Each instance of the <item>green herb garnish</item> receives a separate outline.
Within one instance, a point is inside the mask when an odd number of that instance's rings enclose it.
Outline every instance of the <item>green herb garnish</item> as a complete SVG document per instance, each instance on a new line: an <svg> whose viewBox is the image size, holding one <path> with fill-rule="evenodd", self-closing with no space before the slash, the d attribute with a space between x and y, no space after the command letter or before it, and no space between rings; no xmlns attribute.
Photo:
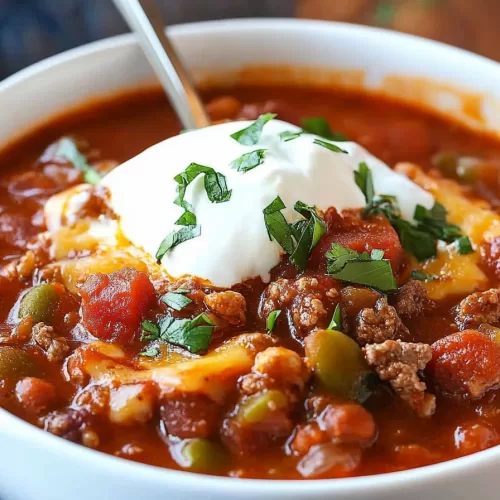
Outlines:
<svg viewBox="0 0 500 500"><path fill-rule="evenodd" d="M410 275L410 278L415 280L424 281L432 281L438 279L438 275L427 274L420 270L413 270Z"/></svg>
<svg viewBox="0 0 500 500"><path fill-rule="evenodd" d="M264 125L269 121L276 117L277 115L273 113L267 113L259 116L257 120L249 126L235 133L231 134L231 137L243 145L255 145L259 141Z"/></svg>
<svg viewBox="0 0 500 500"><path fill-rule="evenodd" d="M285 142L287 142L295 139L299 137L303 134L302 130L297 131L293 131L289 130L290 131L284 131L280 133L280 138Z"/></svg>
<svg viewBox="0 0 500 500"><path fill-rule="evenodd" d="M326 225L324 221L317 213L316 209L299 201L294 206L295 211L302 215L305 218L292 223L288 223L281 211L286 208L279 195L272 203L263 210L265 224L270 239L276 241L285 251L290 257L290 261L300 270L304 270L312 250L317 244L326 230Z"/></svg>
<svg viewBox="0 0 500 500"><path fill-rule="evenodd" d="M397 289L397 284L392 269L390 261L380 258L384 256L377 250L370 255L366 252L360 253L344 247L337 243L333 243L330 251L326 254L328 274L333 277L340 280L352 283L368 286L384 292L389 292Z"/></svg>
<svg viewBox="0 0 500 500"><path fill-rule="evenodd" d="M89 165L85 156L81 154L73 140L67 137L63 137L58 142L55 150L53 154L54 158L62 159L71 163L76 168L83 172L83 178L86 183L93 184L97 184L101 181L101 176L93 167Z"/></svg>
<svg viewBox="0 0 500 500"><path fill-rule="evenodd" d="M149 346L138 354L141 356L148 357L154 357L158 356L161 352L160 348L157 346Z"/></svg>
<svg viewBox="0 0 500 500"><path fill-rule="evenodd" d="M461 236L456 240L457 250L460 255L465 255L474 252L474 250L472 246L472 244L468 236Z"/></svg>
<svg viewBox="0 0 500 500"><path fill-rule="evenodd" d="M385 195L375 196L372 173L365 162L359 164L359 169L354 174L356 183L365 196L366 206L363 212L364 217L381 213L387 218L398 234L403 248L414 256L420 261L435 257L437 241L442 240L448 243L455 241L462 236L460 228L447 222L446 217L447 213L443 205L437 202L430 210L417 204L414 215L415 223L402 218L398 202L395 196Z"/></svg>
<svg viewBox="0 0 500 500"><path fill-rule="evenodd" d="M173 309L177 311L181 311L185 307L191 303L192 303L192 299L191 299L185 295L190 292L189 290L177 289L177 290L169 292L165 294L161 297L161 301Z"/></svg>
<svg viewBox="0 0 500 500"><path fill-rule="evenodd" d="M414 218L418 223L417 228L429 233L437 239L450 243L461 237L461 230L459 226L453 224L449 224L446 219L447 213L443 205L437 202L436 201L431 210L427 209L421 205L417 205L415 209Z"/></svg>
<svg viewBox="0 0 500 500"><path fill-rule="evenodd" d="M360 162L358 170L354 172L355 181L357 185L361 190L364 194L367 205L371 205L373 201L375 194L374 189L372 172L368 166L365 162Z"/></svg>
<svg viewBox="0 0 500 500"><path fill-rule="evenodd" d="M337 304L334 311L332 318L329 324L327 329L330 330L336 330L342 332L342 321L340 304Z"/></svg>
<svg viewBox="0 0 500 500"><path fill-rule="evenodd" d="M347 141L348 139L343 133L337 132L332 131L328 122L325 118L319 117L306 117L301 119L301 124L304 131L313 134L318 135L326 139L341 142Z"/></svg>
<svg viewBox="0 0 500 500"><path fill-rule="evenodd" d="M160 331L157 325L153 322L149 320L144 320L141 324L143 331L141 335L140 340L145 341L158 340L160 333Z"/></svg>
<svg viewBox="0 0 500 500"><path fill-rule="evenodd" d="M268 334L272 334L277 320L282 311L280 310L273 310L269 315L266 322L266 326L267 332Z"/></svg>
<svg viewBox="0 0 500 500"><path fill-rule="evenodd" d="M265 149L260 149L247 153L246 153L234 160L231 164L231 168L233 168L240 172L245 173L262 164L264 160Z"/></svg>
<svg viewBox="0 0 500 500"><path fill-rule="evenodd" d="M224 175L216 171L211 167L204 166L196 163L191 163L184 171L174 177L174 180L178 183L177 190L178 194L174 203L186 209L184 199L185 193L188 186L194 180L201 174L205 174L204 179L204 184L205 190L209 199L212 203L220 203L229 201L232 191L227 189L226 179Z"/></svg>
<svg viewBox="0 0 500 500"><path fill-rule="evenodd" d="M335 145L320 139L314 139L313 143L321 146L334 152L347 154L349 153L345 150Z"/></svg>
<svg viewBox="0 0 500 500"><path fill-rule="evenodd" d="M185 348L192 353L199 353L207 350L210 343L215 325L209 317L203 313L192 319L175 319L171 317L165 317L161 319L159 323L160 335L159 339Z"/></svg>
<svg viewBox="0 0 500 500"><path fill-rule="evenodd" d="M169 233L162 242L155 256L159 262L167 252L174 248L179 244L194 238L200 236L201 232L201 226L197 225L191 225L189 226L185 226L178 230L174 230Z"/></svg>

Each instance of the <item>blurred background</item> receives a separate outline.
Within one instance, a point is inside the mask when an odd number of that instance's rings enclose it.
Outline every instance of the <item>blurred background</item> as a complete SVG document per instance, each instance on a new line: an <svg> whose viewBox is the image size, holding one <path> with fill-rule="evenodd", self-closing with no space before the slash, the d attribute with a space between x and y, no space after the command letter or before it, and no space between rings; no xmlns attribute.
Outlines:
<svg viewBox="0 0 500 500"><path fill-rule="evenodd" d="M383 27L439 40L500 60L500 0L157 0L163 11L166 23L173 24L190 21L239 17L294 17L333 20ZM128 31L111 0L0 0L0 80L20 69L41 59L84 43Z"/></svg>

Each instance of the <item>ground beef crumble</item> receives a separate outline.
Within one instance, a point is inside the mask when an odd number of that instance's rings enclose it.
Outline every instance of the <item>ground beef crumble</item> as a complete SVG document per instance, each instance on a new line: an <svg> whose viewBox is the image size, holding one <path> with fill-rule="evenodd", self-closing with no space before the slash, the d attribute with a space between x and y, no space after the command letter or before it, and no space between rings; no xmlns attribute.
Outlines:
<svg viewBox="0 0 500 500"><path fill-rule="evenodd" d="M407 318L411 318L420 315L429 308L433 307L434 303L428 298L426 289L423 283L417 280L411 280L398 289L397 293L394 294L392 303L400 317Z"/></svg>
<svg viewBox="0 0 500 500"><path fill-rule="evenodd" d="M242 394L248 396L271 389L279 389L288 395L289 399L295 402L303 391L310 376L310 371L302 358L295 352L282 347L271 347L257 354L251 373L242 377L240 381L240 389Z"/></svg>
<svg viewBox="0 0 500 500"><path fill-rule="evenodd" d="M212 312L232 325L243 325L246 321L246 302L244 297L240 293L232 291L222 291L220 292L212 292L204 297L204 301L207 306Z"/></svg>
<svg viewBox="0 0 500 500"><path fill-rule="evenodd" d="M457 307L457 312L455 320L460 329L463 330L473 325L478 325L482 323L495 323L500 321L500 289L490 289L486 291L474 293L463 299Z"/></svg>
<svg viewBox="0 0 500 500"><path fill-rule="evenodd" d="M378 299L374 308L366 308L360 311L357 318L355 335L356 339L360 345L370 344L373 343L378 344L388 340L392 340L408 334L409 333L406 327L402 322L397 313L395 308L389 305L386 298L383 297Z"/></svg>
<svg viewBox="0 0 500 500"><path fill-rule="evenodd" d="M418 372L424 369L433 356L431 346L421 343L410 343L391 340L387 340L383 343L366 345L363 349L366 361L377 373L381 380L389 382L396 393L414 409L419 417L429 417L434 414L436 405L435 396L426 392L426 384L418 377Z"/></svg>
<svg viewBox="0 0 500 500"><path fill-rule="evenodd" d="M279 279L268 286L263 295L260 308L260 316L266 320L271 312L278 309L287 309L293 328L301 338L318 326L326 326L330 312L335 304L338 303L340 295L336 281L330 278L319 279L315 277L304 276L294 281L283 279Z"/></svg>
<svg viewBox="0 0 500 500"><path fill-rule="evenodd" d="M43 323L38 323L32 327L32 337L35 343L39 345L44 351L48 360L55 363L63 361L70 350L67 339L63 337L58 337L51 326L47 326Z"/></svg>

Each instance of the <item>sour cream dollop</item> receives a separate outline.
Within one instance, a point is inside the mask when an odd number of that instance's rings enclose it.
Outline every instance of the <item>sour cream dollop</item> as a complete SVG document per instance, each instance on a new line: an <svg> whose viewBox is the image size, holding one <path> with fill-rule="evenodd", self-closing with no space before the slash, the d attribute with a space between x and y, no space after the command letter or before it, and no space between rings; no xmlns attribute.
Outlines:
<svg viewBox="0 0 500 500"><path fill-rule="evenodd" d="M407 178L395 172L356 143L329 141L346 150L348 154L334 152L313 142L318 136L305 134L286 142L280 138L280 133L286 131L300 131L297 127L279 120L272 120L265 125L257 144L249 146L241 145L230 135L254 123L247 121L230 122L186 133L168 139L152 147L115 169L102 180L110 190L112 207L120 217L121 230L131 242L153 256L168 233L179 227L174 224L183 212L182 208L173 203L177 195L174 176L182 172L192 162L211 167L226 176L227 186L232 192L230 200L223 203L211 203L205 191L203 175L199 175L187 188L185 199L191 204L201 230L201 235L180 244L165 254L160 263L171 276L193 275L209 280L216 286L227 287L251 277L260 277L267 283L270 278L270 270L279 263L283 250L277 242L269 240L262 211L279 195L287 207L282 212L289 223L302 217L292 209L298 200L323 210L333 206L339 210L364 207L365 203L364 195L354 181L354 171L358 169L360 162L366 162L372 171L376 193L397 196L404 218L412 219L416 204L431 208L434 202L433 197ZM258 149L266 149L263 163L250 171L243 173L231 168L231 163L240 156Z"/></svg>

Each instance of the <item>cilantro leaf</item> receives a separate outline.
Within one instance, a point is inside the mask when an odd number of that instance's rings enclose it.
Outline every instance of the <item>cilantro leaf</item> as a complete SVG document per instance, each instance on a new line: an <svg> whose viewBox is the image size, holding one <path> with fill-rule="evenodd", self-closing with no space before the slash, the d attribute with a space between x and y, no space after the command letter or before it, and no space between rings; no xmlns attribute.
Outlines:
<svg viewBox="0 0 500 500"><path fill-rule="evenodd" d="M138 354L141 356L148 357L154 357L158 356L161 352L160 348L157 346L149 346Z"/></svg>
<svg viewBox="0 0 500 500"><path fill-rule="evenodd" d="M153 322L149 320L145 320L141 323L141 327L143 331L140 338L141 341L145 341L158 340L160 333L160 331L157 325Z"/></svg>
<svg viewBox="0 0 500 500"><path fill-rule="evenodd" d="M410 278L412 279L422 281L430 281L438 279L438 276L436 275L431 274L427 274L420 270L416 270L411 271Z"/></svg>
<svg viewBox="0 0 500 500"><path fill-rule="evenodd" d="M342 321L340 304L337 304L334 311L332 318L327 328L329 330L336 330L342 332Z"/></svg>
<svg viewBox="0 0 500 500"><path fill-rule="evenodd" d="M362 192L364 194L367 205L373 204L372 203L375 195L374 191L373 178L371 170L365 162L360 162L358 170L354 172L355 182Z"/></svg>
<svg viewBox="0 0 500 500"><path fill-rule="evenodd" d="M332 131L328 122L325 118L319 117L305 117L301 119L301 124L304 131L313 134L318 135L326 139L341 142L349 140L344 134L337 132Z"/></svg>
<svg viewBox="0 0 500 500"><path fill-rule="evenodd" d="M173 309L177 311L181 311L185 307L191 303L193 303L191 299L185 295L185 292L180 292L176 290L176 291L169 292L165 294L161 297L161 301Z"/></svg>
<svg viewBox="0 0 500 500"><path fill-rule="evenodd" d="M177 183L177 190L178 194L174 203L179 206L187 210L184 199L185 193L188 186L193 181L201 174L205 174L204 183L205 190L209 199L213 203L219 203L229 201L232 191L227 189L226 179L224 175L216 171L211 167L204 166L196 163L191 163L184 171L174 177L174 179Z"/></svg>
<svg viewBox="0 0 500 500"><path fill-rule="evenodd" d="M447 214L446 210L442 204L436 202L431 209L427 209L421 205L416 206L414 214L414 219L420 223L416 227L433 235L437 239L450 243L454 241L461 236L461 230L459 226L453 224L449 224L446 219Z"/></svg>
<svg viewBox="0 0 500 500"><path fill-rule="evenodd" d="M194 238L200 236L201 232L201 226L197 225L191 225L189 226L185 226L178 230L174 230L169 233L162 242L159 247L157 251L155 256L158 261L161 260L166 253L177 246L179 244Z"/></svg>
<svg viewBox="0 0 500 500"><path fill-rule="evenodd" d="M457 250L460 255L464 255L475 252L472 246L472 244L468 236L462 236L456 240Z"/></svg>
<svg viewBox="0 0 500 500"><path fill-rule="evenodd" d="M462 237L461 228L456 225L447 222L447 213L445 207L436 201L430 210L421 205L416 206L414 214L415 223L402 218L398 202L396 197L387 195L374 196L372 175L368 166L364 163L359 165L359 170L354 173L356 183L365 196L367 204L363 212L364 217L379 214L384 214L398 234L401 243L404 249L413 255L420 261L426 260L436 256L436 249L437 241L441 240L450 243L456 241ZM468 247L464 239L463 247L464 251L474 251Z"/></svg>
<svg viewBox="0 0 500 500"><path fill-rule="evenodd" d="M313 143L321 146L334 152L347 154L349 153L345 150L331 143L324 141L320 139L314 139Z"/></svg>
<svg viewBox="0 0 500 500"><path fill-rule="evenodd" d="M272 334L273 331L277 320L282 311L280 310L273 310L269 315L266 322L266 326L267 332L268 334Z"/></svg>
<svg viewBox="0 0 500 500"><path fill-rule="evenodd" d="M249 126L241 130L231 134L231 137L241 144L244 145L255 145L259 141L264 125L269 121L276 117L277 115L273 113L267 113L259 116L257 120Z"/></svg>
<svg viewBox="0 0 500 500"><path fill-rule="evenodd" d="M385 259L381 260L374 260L365 252L361 253L348 249L337 243L332 243L331 250L326 254L327 262L328 274L333 277L340 280L352 283L368 286L381 291L386 292L392 291L397 289L397 284L392 269L390 261ZM381 254L376 254L377 258Z"/></svg>
<svg viewBox="0 0 500 500"><path fill-rule="evenodd" d="M288 142L295 139L299 137L303 134L303 130L297 131L287 130L289 131L284 131L280 133L280 137L284 142Z"/></svg>
<svg viewBox="0 0 500 500"><path fill-rule="evenodd" d="M57 159L62 159L72 164L76 168L83 172L83 178L86 183L93 184L97 184L101 181L101 176L93 167L89 165L85 156L81 154L76 145L75 141L68 137L64 137L59 140L53 153L53 157Z"/></svg>
<svg viewBox="0 0 500 500"><path fill-rule="evenodd" d="M286 208L279 195L274 201L263 210L265 224L271 241L274 239L285 251L290 257L290 261L300 270L304 270L312 250L317 244L322 236L326 231L326 225L323 219L317 213L315 208L298 201L293 208L305 218L290 224L289 224L280 210Z"/></svg>
<svg viewBox="0 0 500 500"><path fill-rule="evenodd" d="M326 231L326 223L317 213L315 207L307 205L300 201L297 201L294 206L294 210L303 216L309 222L302 221L298 221L292 225L296 240L296 246L290 257L291 262L295 264L300 270L304 270L306 266L311 252L319 242L321 238Z"/></svg>
<svg viewBox="0 0 500 500"><path fill-rule="evenodd" d="M176 319L169 317L162 318L159 323L160 333L160 339L187 349L190 353L198 353L206 351L210 343L215 326L211 319L204 313L203 313L192 319Z"/></svg>
<svg viewBox="0 0 500 500"><path fill-rule="evenodd" d="M264 160L265 149L259 149L251 152L246 153L234 160L231 164L231 168L233 168L240 172L245 173L262 164Z"/></svg>
<svg viewBox="0 0 500 500"><path fill-rule="evenodd" d="M185 209L185 212L177 219L175 223L176 225L189 226L196 225L197 219L196 220L196 215L191 211L189 209Z"/></svg>
<svg viewBox="0 0 500 500"><path fill-rule="evenodd" d="M281 212L282 209L286 208L283 202L279 196L277 196L274 201L263 210L264 220L269 237L272 242L273 238L288 254L292 253L294 249L293 233L287 221Z"/></svg>

